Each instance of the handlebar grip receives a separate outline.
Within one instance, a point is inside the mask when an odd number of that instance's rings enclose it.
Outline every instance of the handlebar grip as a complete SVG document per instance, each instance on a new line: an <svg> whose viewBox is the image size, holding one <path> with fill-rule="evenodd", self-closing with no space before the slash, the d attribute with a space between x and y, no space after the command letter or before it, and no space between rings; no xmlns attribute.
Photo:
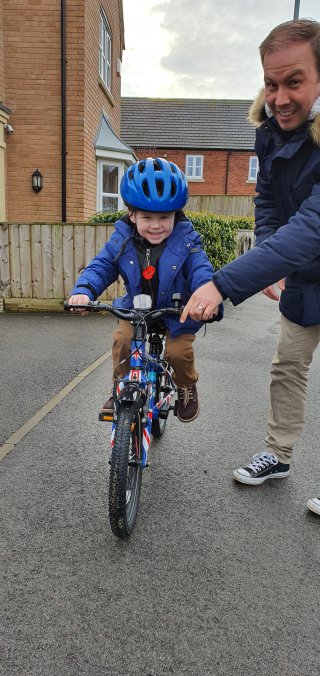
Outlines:
<svg viewBox="0 0 320 676"><path fill-rule="evenodd" d="M167 308L165 313L167 314L176 315L181 315L183 308L183 307L179 308Z"/></svg>

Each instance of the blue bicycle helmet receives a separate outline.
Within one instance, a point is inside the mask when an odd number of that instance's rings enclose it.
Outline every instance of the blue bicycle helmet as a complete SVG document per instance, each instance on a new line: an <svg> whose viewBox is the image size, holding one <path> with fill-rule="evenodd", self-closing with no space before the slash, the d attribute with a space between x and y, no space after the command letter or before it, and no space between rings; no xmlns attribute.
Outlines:
<svg viewBox="0 0 320 676"><path fill-rule="evenodd" d="M129 167L122 178L120 186L120 193L126 205L140 210L154 212L174 212L184 207L188 199L188 191L186 178L184 174L177 165L162 158L147 158L138 161Z"/></svg>

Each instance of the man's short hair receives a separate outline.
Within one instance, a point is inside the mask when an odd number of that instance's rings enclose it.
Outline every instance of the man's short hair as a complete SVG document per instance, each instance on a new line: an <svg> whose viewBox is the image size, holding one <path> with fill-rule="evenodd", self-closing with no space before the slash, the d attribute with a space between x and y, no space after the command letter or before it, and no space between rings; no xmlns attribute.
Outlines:
<svg viewBox="0 0 320 676"><path fill-rule="evenodd" d="M315 56L317 70L320 75L320 23L312 19L298 19L285 22L278 25L272 29L268 36L264 39L259 48L262 66L266 53L289 46L293 43L298 43L309 42Z"/></svg>

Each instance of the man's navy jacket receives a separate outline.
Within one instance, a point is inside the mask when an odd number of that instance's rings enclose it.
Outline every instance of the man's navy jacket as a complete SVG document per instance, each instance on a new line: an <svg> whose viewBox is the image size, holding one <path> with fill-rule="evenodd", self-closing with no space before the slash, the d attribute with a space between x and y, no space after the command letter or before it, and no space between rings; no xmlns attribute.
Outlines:
<svg viewBox="0 0 320 676"><path fill-rule="evenodd" d="M264 110L264 95L262 91L250 110L250 120L258 127L256 135L256 150L259 161L259 169L255 199L256 247L215 273L213 279L224 297L229 298L235 305L286 276L286 289L281 293L280 310L287 319L303 326L320 324L320 114L315 115L313 120L300 127L291 134L284 134L273 117L268 119Z"/></svg>

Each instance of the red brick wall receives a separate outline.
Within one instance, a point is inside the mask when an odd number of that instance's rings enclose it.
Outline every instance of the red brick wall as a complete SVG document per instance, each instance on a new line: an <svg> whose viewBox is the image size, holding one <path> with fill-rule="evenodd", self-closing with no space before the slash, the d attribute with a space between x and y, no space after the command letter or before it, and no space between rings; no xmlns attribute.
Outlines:
<svg viewBox="0 0 320 676"><path fill-rule="evenodd" d="M4 70L4 55L3 32L3 4L2 0L0 0L0 101L5 104L5 91Z"/></svg>
<svg viewBox="0 0 320 676"><path fill-rule="evenodd" d="M96 159L93 147L93 142L97 132L103 110L107 113L112 127L116 134L120 136L120 115L121 79L116 71L117 58L122 58L122 51L120 21L118 0L90 0L87 6L86 17L85 62L85 84L84 144L85 172L84 195L84 219L90 217L96 210ZM112 37L112 69L111 88L112 98L110 99L103 85L99 80L98 70L99 60L99 17L101 4L103 6L110 26Z"/></svg>
<svg viewBox="0 0 320 676"><path fill-rule="evenodd" d="M7 166L8 220L13 221L25 221L52 219L58 218L60 213L60 83L59 65L60 51L60 8L58 0L42 0L36 5L30 0L3 0L3 12L6 104L11 110L10 123L14 128L14 133L7 137ZM31 189L31 174L37 167L44 175L45 188L37 195Z"/></svg>
<svg viewBox="0 0 320 676"><path fill-rule="evenodd" d="M228 179L227 194L232 195L255 195L255 183L249 182L248 183L249 160L250 157L256 154L253 152L231 152L229 159L229 166Z"/></svg>
<svg viewBox="0 0 320 676"><path fill-rule="evenodd" d="M61 220L61 94L60 71L60 0L0 0L3 6L3 24L5 67L5 103L12 111L10 122L16 131L7 138L8 192L8 220L24 222ZM93 144L103 110L107 112L116 132L120 130L120 79L116 74L116 58L121 58L119 0L70 0L66 3L67 57L67 221L83 221L96 210L96 159ZM113 35L113 54L112 103L99 85L99 18L100 4L104 5ZM44 188L37 195L31 188L31 174L38 167L44 176Z"/></svg>
<svg viewBox="0 0 320 676"><path fill-rule="evenodd" d="M204 155L203 174L203 181L188 181L190 195L253 195L255 192L255 183L248 182L249 157L255 154L252 152L241 152L231 151L228 158L228 151L214 151L194 149L187 150L156 148L135 148L135 152L139 158L147 156L160 157L165 157L174 162L184 171L186 170L186 155Z"/></svg>

